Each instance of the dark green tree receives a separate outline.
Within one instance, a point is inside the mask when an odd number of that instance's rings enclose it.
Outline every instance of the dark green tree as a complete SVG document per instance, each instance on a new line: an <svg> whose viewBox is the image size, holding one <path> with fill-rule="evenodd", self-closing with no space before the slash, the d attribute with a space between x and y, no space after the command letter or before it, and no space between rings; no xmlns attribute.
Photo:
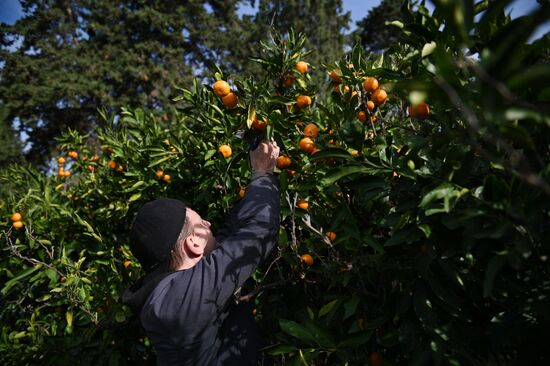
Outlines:
<svg viewBox="0 0 550 366"><path fill-rule="evenodd" d="M397 42L401 33L394 26L385 24L387 22L396 21L401 21L402 17L400 8L403 2L402 0L382 0L379 5L371 9L365 17L357 23L357 29L352 35L353 43L359 42L367 53L370 52L379 53Z"/></svg>
<svg viewBox="0 0 550 366"><path fill-rule="evenodd" d="M28 134L31 145L28 155L29 162L42 164L54 148L54 138L67 128L92 132L99 122L96 110L100 105L116 111L122 106L140 106L153 111L164 110L168 115L177 86L188 86L194 78L208 74L215 62L229 67L223 57L243 32L235 26L240 20L236 15L238 1L211 1L201 0L182 2L171 0L144 1L80 0L60 1L31 0L22 2L24 16L13 25L0 24L0 60L4 65L0 72L0 92L9 111L7 121L19 118L21 131Z"/></svg>
<svg viewBox="0 0 550 366"><path fill-rule="evenodd" d="M2 169L13 163L23 163L23 158L21 150L21 145L16 133L7 121L8 111L6 107L0 102L0 141L2 142L0 145L0 169Z"/></svg>

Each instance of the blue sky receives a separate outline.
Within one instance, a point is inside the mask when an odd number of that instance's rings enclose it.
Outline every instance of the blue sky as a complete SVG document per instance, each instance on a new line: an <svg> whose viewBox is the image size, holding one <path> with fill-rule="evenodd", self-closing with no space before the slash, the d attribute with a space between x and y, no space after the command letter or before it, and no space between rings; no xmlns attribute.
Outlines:
<svg viewBox="0 0 550 366"><path fill-rule="evenodd" d="M344 11L350 11L352 20L350 25L352 31L355 27L355 23L364 17L372 7L377 6L381 0L343 0ZM18 0L0 0L0 22L12 24L22 15ZM535 0L514 0L508 8L511 12L513 17L520 16L530 12L539 6ZM546 23L545 26L538 30L534 38L537 38L550 30L550 23ZM241 10L246 13L253 11L250 7L246 6Z"/></svg>

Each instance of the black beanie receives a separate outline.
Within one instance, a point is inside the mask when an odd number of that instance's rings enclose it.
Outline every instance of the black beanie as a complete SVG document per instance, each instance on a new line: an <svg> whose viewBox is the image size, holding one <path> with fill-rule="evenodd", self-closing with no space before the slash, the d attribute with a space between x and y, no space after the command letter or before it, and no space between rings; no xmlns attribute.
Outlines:
<svg viewBox="0 0 550 366"><path fill-rule="evenodd" d="M156 269L159 265L163 265L167 264L171 257L171 251L174 247L184 225L186 216L186 206L183 202L174 199L162 198L147 203L139 210L131 230L130 241L130 247L133 254L139 261L145 272L149 273Z"/></svg>

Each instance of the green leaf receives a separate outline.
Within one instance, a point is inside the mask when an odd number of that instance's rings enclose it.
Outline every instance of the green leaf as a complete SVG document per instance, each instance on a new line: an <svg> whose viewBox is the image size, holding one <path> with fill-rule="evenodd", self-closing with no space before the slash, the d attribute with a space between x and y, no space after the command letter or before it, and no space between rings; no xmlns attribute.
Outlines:
<svg viewBox="0 0 550 366"><path fill-rule="evenodd" d="M315 338L305 327L298 323L291 320L279 319L279 324L283 332L284 332L294 337L303 341L310 342L315 342Z"/></svg>
<svg viewBox="0 0 550 366"><path fill-rule="evenodd" d="M265 353L266 352L272 355L278 355L292 353L298 350L298 348L294 345L286 344L282 344L269 348L265 349Z"/></svg>
<svg viewBox="0 0 550 366"><path fill-rule="evenodd" d="M313 161L332 158L336 158L349 160L353 160L353 158L349 152L347 150L339 148L329 148L320 151L312 155L310 159Z"/></svg>
<svg viewBox="0 0 550 366"><path fill-rule="evenodd" d="M256 117L256 109L254 105L252 104L250 104L248 110L246 124L247 122L247 127L250 129Z"/></svg>
<svg viewBox="0 0 550 366"><path fill-rule="evenodd" d="M421 54L422 57L425 57L433 53L437 45L436 42L432 41L432 42L427 43L423 46Z"/></svg>
<svg viewBox="0 0 550 366"><path fill-rule="evenodd" d="M9 292L10 288L17 284L20 281L34 273L34 272L38 270L38 267L30 267L18 273L17 276L11 279L4 284L4 286L1 291L2 294L5 295Z"/></svg>
<svg viewBox="0 0 550 366"><path fill-rule="evenodd" d="M339 301L340 300L334 300L322 306L319 312L318 316L321 317L325 315L330 312L333 308Z"/></svg>
<svg viewBox="0 0 550 366"><path fill-rule="evenodd" d="M148 168L150 168L160 164L172 158L170 157L172 156L165 156L161 158L152 162L148 165Z"/></svg>
<svg viewBox="0 0 550 366"><path fill-rule="evenodd" d="M372 174L372 169L359 165L350 165L338 168L332 170L320 180L320 183L325 186L331 185L343 178L350 175L362 173L363 174Z"/></svg>
<svg viewBox="0 0 550 366"><path fill-rule="evenodd" d="M344 308L345 310L344 314L343 319L344 320L355 314L360 301L360 299L357 295L353 295L351 299L344 304Z"/></svg>

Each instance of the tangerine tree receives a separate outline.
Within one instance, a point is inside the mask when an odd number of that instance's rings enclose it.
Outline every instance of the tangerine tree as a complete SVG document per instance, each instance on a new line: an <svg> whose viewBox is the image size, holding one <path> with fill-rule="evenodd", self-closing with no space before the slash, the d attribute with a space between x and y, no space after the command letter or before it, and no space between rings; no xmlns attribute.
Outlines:
<svg viewBox="0 0 550 366"><path fill-rule="evenodd" d="M174 102L180 111L172 120L163 121L138 109L123 109L118 116L99 111L107 126L92 137L69 131L59 141L58 174L43 175L28 167L14 166L2 173L1 211L5 221L2 267L2 357L5 364L25 363L153 363L154 354L147 339L139 330L129 309L120 304L121 291L142 273L128 249L128 232L134 215L143 203L163 195L182 199L218 227L245 192L249 177L248 152L261 138L276 139L282 151L278 164L282 207L278 246L237 297L255 304L254 314L270 345L263 352L277 364L348 365L539 363L548 360L543 351L550 313L548 272L550 200L550 120L548 116L548 36L527 44L530 33L549 16L548 5L530 15L513 20L503 15L505 2L440 2L431 15L422 4L413 10L406 1L401 8L403 21L392 23L405 39L380 56L365 55L357 45L346 57L330 65L310 65L303 35L272 33L272 40L255 60L265 71L263 79L217 72L210 81L182 90ZM323 90L311 85L311 73L323 73L327 82Z"/></svg>

